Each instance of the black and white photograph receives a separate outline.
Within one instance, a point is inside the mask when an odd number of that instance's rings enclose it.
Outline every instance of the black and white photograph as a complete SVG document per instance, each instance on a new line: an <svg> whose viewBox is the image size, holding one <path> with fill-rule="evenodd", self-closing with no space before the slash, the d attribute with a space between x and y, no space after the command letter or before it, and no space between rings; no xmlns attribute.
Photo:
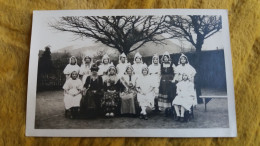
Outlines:
<svg viewBox="0 0 260 146"><path fill-rule="evenodd" d="M80 10L46 11L34 11L31 42L28 83L26 136L77 137L236 137L236 122L232 66L227 10L211 10L159 9L155 10L147 9L139 10Z"/></svg>

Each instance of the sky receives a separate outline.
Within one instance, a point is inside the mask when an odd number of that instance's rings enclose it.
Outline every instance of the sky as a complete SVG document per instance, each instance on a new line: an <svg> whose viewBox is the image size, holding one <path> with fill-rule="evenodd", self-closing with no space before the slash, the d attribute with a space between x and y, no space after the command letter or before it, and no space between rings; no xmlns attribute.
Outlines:
<svg viewBox="0 0 260 146"><path fill-rule="evenodd" d="M79 48L87 46L91 46L95 45L95 41L93 39L89 38L80 38L77 36L69 32L63 32L56 30L53 28L49 27L49 23L55 22L58 18L50 17L44 17L40 27L41 27L40 33L41 38L38 44L39 48L38 49L42 50L47 46L51 46L51 51L54 52L62 48L70 46L73 46L73 48ZM222 35L223 34L220 29L220 31L216 33L212 36L205 40L202 50L212 50L223 48L223 44ZM185 41L180 41L176 39L170 39L172 42L180 46L184 46L186 48L191 48L192 45L189 42Z"/></svg>

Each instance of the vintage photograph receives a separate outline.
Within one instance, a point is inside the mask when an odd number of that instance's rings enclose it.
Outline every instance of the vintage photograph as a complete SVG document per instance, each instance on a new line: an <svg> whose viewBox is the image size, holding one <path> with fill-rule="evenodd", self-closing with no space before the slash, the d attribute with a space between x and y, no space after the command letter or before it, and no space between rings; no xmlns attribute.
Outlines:
<svg viewBox="0 0 260 146"><path fill-rule="evenodd" d="M28 85L27 120L27 131L29 136L97 136L108 137L112 136L173 137L202 137L215 136L232 137L236 135L236 130L233 81L227 15L226 10L170 10L166 11L160 10L81 10L77 11L35 11L33 22ZM194 136L190 131L199 130ZM54 130L56 134L52 134L47 130ZM89 132L94 130L93 135Z"/></svg>

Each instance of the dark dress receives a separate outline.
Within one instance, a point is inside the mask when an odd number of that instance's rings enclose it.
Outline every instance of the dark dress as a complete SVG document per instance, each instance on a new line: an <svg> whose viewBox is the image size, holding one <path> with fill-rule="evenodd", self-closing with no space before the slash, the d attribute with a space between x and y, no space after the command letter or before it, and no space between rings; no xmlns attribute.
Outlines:
<svg viewBox="0 0 260 146"><path fill-rule="evenodd" d="M119 114L120 104L120 102L119 91L123 90L123 86L120 81L119 79L116 81L112 80L108 81L109 80L104 81L104 96L101 100L101 104L102 110L104 113L104 114L109 113Z"/></svg>
<svg viewBox="0 0 260 146"><path fill-rule="evenodd" d="M101 99L103 96L103 81L101 76L98 76L97 79L94 80L90 77L92 76L88 76L84 85L84 86L87 90L86 95L84 95L81 101L80 108L81 113L86 117L95 117L100 114L101 110Z"/></svg>
<svg viewBox="0 0 260 146"><path fill-rule="evenodd" d="M171 82L173 80L174 76L173 63L166 63L164 64L168 64L169 67L163 67L163 64L165 63L161 63L161 77L159 89L158 102L158 106L162 108L167 108L171 107L171 103L174 98L176 95L176 84Z"/></svg>

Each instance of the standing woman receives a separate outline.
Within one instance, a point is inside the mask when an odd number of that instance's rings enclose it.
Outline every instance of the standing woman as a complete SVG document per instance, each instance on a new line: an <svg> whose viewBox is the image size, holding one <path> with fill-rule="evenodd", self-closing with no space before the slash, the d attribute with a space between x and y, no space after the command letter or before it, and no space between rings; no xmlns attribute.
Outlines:
<svg viewBox="0 0 260 146"><path fill-rule="evenodd" d="M196 71L189 63L187 56L183 54L182 53L179 59L178 64L178 65L175 70L175 76L173 81L178 82L182 80L182 75L185 74L187 75L189 80L194 84L194 78L196 74ZM197 98L193 98L196 100L193 102L197 104Z"/></svg>
<svg viewBox="0 0 260 146"><path fill-rule="evenodd" d="M94 63L91 67L91 75L87 77L84 86L83 93L83 97L81 101L81 104L80 109L83 115L87 116L88 117L94 117L100 114L101 99L103 96L103 82L102 77L97 74L97 73L99 69L97 65L95 64Z"/></svg>
<svg viewBox="0 0 260 146"><path fill-rule="evenodd" d="M132 66L134 70L136 76L142 75L142 68L147 65L143 63L141 54L138 52L137 52L134 57L134 62Z"/></svg>
<svg viewBox="0 0 260 146"><path fill-rule="evenodd" d="M77 58L75 56L71 56L73 57L70 57L69 62L65 68L63 72L65 74L66 78L67 81L70 77L72 72L75 71L79 72L80 68L77 64Z"/></svg>
<svg viewBox="0 0 260 146"><path fill-rule="evenodd" d="M118 110L119 105L118 105L120 100L119 93L120 90L122 86L121 87L120 81L117 75L116 76L117 72L116 67L113 65L111 65L108 69L107 73L108 74L103 77L104 85L104 96L101 100L101 105L104 113L106 117L114 117Z"/></svg>
<svg viewBox="0 0 260 146"><path fill-rule="evenodd" d="M124 91L120 93L121 103L121 114L130 114L135 115L136 113L136 106L135 102L137 93L136 92L136 80L137 78L135 74L134 76L134 71L132 66L130 65L128 66L127 66L125 71L125 75L123 75L120 79L120 80L124 87Z"/></svg>
<svg viewBox="0 0 260 146"><path fill-rule="evenodd" d="M157 54L153 54L155 55L152 58L152 63L149 67L149 74L151 75L151 79L154 83L155 89L154 88L155 98L155 104L154 102L155 108L154 106L155 110L159 111L157 110L159 110L158 106L158 102L159 88L160 82L161 66L159 62L159 56Z"/></svg>
<svg viewBox="0 0 260 146"><path fill-rule="evenodd" d="M82 65L81 65L79 74L82 80L83 85L84 85L86 80L87 76L89 76L91 73L90 69L92 64L93 64L92 59L90 56L85 56L82 61Z"/></svg>
<svg viewBox="0 0 260 146"><path fill-rule="evenodd" d="M119 56L119 63L116 67L117 71L117 75L119 78L124 75L126 67L129 65L130 65L132 64L128 63L126 55L123 53Z"/></svg>
<svg viewBox="0 0 260 146"><path fill-rule="evenodd" d="M162 57L161 68L161 77L159 90L158 103L160 110L164 109L165 110L165 114L167 117L170 113L170 110L172 101L176 95L176 87L175 83L172 83L172 81L174 77L174 72L175 66L171 60L170 55L168 52L165 52Z"/></svg>
<svg viewBox="0 0 260 146"><path fill-rule="evenodd" d="M109 67L111 62L109 57L106 53L102 58L102 62L101 65L97 66L99 67L98 75L102 76L107 74L107 71Z"/></svg>

